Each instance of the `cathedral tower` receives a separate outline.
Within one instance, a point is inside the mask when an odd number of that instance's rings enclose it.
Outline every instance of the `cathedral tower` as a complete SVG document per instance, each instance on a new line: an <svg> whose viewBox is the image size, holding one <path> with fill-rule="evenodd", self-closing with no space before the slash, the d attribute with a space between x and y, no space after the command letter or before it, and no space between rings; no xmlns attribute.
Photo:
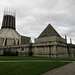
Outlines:
<svg viewBox="0 0 75 75"><path fill-rule="evenodd" d="M2 26L0 30L0 46L4 46L11 45L21 44L21 35L16 31L16 27L14 26L16 26L15 19L15 12L14 11L6 10L5 9L2 23Z"/></svg>
<svg viewBox="0 0 75 75"><path fill-rule="evenodd" d="M15 29L15 15L16 13L14 11L6 10L4 12L3 20L1 29L2 28L8 28Z"/></svg>

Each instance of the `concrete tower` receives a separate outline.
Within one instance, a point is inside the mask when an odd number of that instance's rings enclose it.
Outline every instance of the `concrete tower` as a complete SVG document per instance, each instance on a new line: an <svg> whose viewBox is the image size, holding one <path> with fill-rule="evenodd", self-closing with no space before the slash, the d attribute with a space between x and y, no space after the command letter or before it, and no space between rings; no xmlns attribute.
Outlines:
<svg viewBox="0 0 75 75"><path fill-rule="evenodd" d="M5 9L2 23L2 26L0 32L0 46L5 46L10 45L21 44L21 36L16 30L15 24L16 26L15 21L15 12L14 11L6 10Z"/></svg>
<svg viewBox="0 0 75 75"><path fill-rule="evenodd" d="M0 28L8 28L15 29L15 12L13 12L9 10L8 11L4 11L3 22L2 23L2 27Z"/></svg>

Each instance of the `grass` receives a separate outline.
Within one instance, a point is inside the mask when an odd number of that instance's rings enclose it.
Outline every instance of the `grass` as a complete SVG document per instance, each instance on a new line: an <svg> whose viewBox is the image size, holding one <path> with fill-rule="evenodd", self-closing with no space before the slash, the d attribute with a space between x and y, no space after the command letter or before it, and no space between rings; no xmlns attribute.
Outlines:
<svg viewBox="0 0 75 75"><path fill-rule="evenodd" d="M67 58L51 58L39 57L30 57L18 56L0 56L0 60L49 60L62 61L75 61L75 59Z"/></svg>
<svg viewBox="0 0 75 75"><path fill-rule="evenodd" d="M0 62L0 75L39 75L47 71L58 67L69 63L70 62L56 62L42 61L36 62L32 61L34 62Z"/></svg>

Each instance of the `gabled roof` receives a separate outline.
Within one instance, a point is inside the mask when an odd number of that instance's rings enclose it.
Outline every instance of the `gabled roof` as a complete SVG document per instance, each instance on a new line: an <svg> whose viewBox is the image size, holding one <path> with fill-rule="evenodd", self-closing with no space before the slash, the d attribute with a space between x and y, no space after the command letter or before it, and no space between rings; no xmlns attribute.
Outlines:
<svg viewBox="0 0 75 75"><path fill-rule="evenodd" d="M55 36L61 37L58 33L51 25L52 24L48 24L48 25L44 30L39 36L38 38L46 37Z"/></svg>

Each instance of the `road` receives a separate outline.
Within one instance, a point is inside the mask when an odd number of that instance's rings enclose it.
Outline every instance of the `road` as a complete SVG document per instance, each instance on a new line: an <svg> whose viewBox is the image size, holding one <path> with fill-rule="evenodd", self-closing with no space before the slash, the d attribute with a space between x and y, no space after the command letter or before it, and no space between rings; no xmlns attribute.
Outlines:
<svg viewBox="0 0 75 75"><path fill-rule="evenodd" d="M51 70L41 75L75 75L75 62L73 60L73 62L64 66L62 66L58 68Z"/></svg>

